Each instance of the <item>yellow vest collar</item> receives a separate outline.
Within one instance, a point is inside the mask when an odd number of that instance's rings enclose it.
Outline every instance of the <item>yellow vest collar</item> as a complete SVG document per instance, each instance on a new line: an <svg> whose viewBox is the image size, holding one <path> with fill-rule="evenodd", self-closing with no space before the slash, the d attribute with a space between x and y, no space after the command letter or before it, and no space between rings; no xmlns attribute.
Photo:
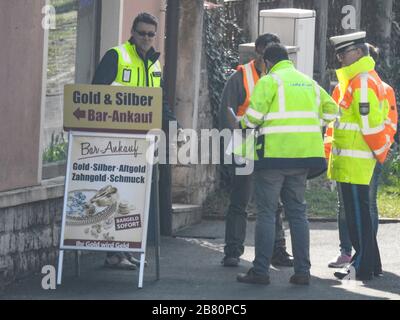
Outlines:
<svg viewBox="0 0 400 320"><path fill-rule="evenodd" d="M287 68L294 68L293 62L289 60L282 60L273 66L269 72L272 73L279 70Z"/></svg>
<svg viewBox="0 0 400 320"><path fill-rule="evenodd" d="M349 83L351 79L352 79L359 74L365 72L369 72L375 69L375 63L374 59L370 56L365 56L350 65L336 70L336 73L340 88L340 99L339 101L343 98L345 90L346 90Z"/></svg>

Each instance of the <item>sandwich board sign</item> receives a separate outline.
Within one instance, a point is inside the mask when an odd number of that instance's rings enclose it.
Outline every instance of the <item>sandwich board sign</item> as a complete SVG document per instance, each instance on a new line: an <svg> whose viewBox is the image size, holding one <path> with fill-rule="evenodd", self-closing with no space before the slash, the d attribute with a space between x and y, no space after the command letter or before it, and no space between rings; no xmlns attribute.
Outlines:
<svg viewBox="0 0 400 320"><path fill-rule="evenodd" d="M69 132L69 144L60 243L60 250L58 272L58 284L61 284L63 257L63 250L86 250L112 252L140 252L139 288L143 287L143 280L150 201L155 145L155 136L142 134L161 123L161 99L153 98L160 96L160 89L104 86L79 86L66 86L64 116L66 115L64 125ZM108 114L126 114L128 120L128 112L135 113L139 111L127 110L125 106L110 104L110 110L98 112L93 104L98 104L102 97L117 97L118 93L129 96L139 95L138 90L142 96L151 97L157 104L152 111L141 109L139 113L148 115L148 121L139 125L114 122L117 116L108 117ZM82 131L78 131L80 118L72 114L79 110L84 117L83 111L90 120L89 112L99 113L98 126L91 127L87 122L82 122ZM86 93L85 100L74 98L79 91L79 97ZM76 119L71 121L70 112ZM97 98L89 98L95 94ZM112 100L117 104L118 99ZM81 106L78 102L85 103Z"/></svg>

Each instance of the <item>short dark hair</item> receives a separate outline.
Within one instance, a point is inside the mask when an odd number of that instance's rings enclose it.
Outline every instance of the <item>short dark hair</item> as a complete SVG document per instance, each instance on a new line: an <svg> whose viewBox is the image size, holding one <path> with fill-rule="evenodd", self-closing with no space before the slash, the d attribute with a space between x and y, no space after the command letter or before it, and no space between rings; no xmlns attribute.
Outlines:
<svg viewBox="0 0 400 320"><path fill-rule="evenodd" d="M264 49L269 45L273 43L280 43L280 39L279 38L276 34L271 33L268 33L261 35L256 39L255 44L255 49L260 48Z"/></svg>
<svg viewBox="0 0 400 320"><path fill-rule="evenodd" d="M157 31L158 23L157 18L150 14L145 12L142 12L134 19L131 31L135 31L139 23L143 23L150 24L155 26Z"/></svg>
<svg viewBox="0 0 400 320"><path fill-rule="evenodd" d="M264 60L267 60L272 63L275 64L283 60L289 60L288 52L286 48L282 44L278 43L274 43L272 44L267 46L264 53Z"/></svg>

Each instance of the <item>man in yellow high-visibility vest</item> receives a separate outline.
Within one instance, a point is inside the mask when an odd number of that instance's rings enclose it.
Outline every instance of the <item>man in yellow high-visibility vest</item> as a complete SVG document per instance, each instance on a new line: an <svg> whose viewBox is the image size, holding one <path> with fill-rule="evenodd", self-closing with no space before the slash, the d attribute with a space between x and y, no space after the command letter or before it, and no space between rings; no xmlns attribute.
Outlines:
<svg viewBox="0 0 400 320"><path fill-rule="evenodd" d="M223 92L221 101L219 118L221 130L227 128L234 129L229 121L229 107L235 112L237 118L243 117L250 103L250 98L256 84L260 78L266 74L266 67L263 58L263 52L268 45L274 43L279 43L280 39L275 34L267 33L258 37L255 42L255 48L256 58L248 63L238 67L236 72L232 74L226 83ZM230 196L230 203L226 214L225 237L224 257L221 262L223 266L230 267L235 267L239 265L240 257L244 251L244 243L246 235L247 215L246 209L251 197L253 186L253 175L240 175L234 174L232 185L232 190ZM276 232L272 264L277 267L289 267L293 266L293 257L287 252L286 247L285 233L283 229L283 223L282 218L283 208L280 204L276 213Z"/></svg>
<svg viewBox="0 0 400 320"><path fill-rule="evenodd" d="M257 159L255 163L255 199L257 206L257 216L255 238L255 257L252 268L245 274L239 274L236 279L240 282L269 285L269 272L275 235L275 216L280 196L282 200L291 231L294 262L294 274L290 279L290 283L297 285L308 285L310 281L309 228L306 213L305 193L307 177L312 170L318 171L326 168L322 135L321 120L332 121L337 116L338 106L325 90L314 81L294 68L293 62L289 60L288 53L285 47L279 44L272 44L265 49L264 57L269 73L257 82L250 100L250 105L241 121L242 129L252 128L257 129L259 134L256 149Z"/></svg>
<svg viewBox="0 0 400 320"><path fill-rule="evenodd" d="M131 38L123 44L107 51L96 70L92 84L115 85L129 86L138 87L162 87L162 77L161 66L159 61L160 53L155 51L153 47L158 25L157 19L149 13L140 13L134 20L131 31ZM171 172L169 164L160 166L160 192L159 196L160 200L160 218L161 226L170 224L171 209ZM134 270L140 262L130 253L108 253L105 263L105 266L112 268L129 269ZM168 107L166 94L164 92L163 97L163 121L162 126L164 131L168 131L169 121L176 121L175 117ZM165 233L170 232L166 229Z"/></svg>

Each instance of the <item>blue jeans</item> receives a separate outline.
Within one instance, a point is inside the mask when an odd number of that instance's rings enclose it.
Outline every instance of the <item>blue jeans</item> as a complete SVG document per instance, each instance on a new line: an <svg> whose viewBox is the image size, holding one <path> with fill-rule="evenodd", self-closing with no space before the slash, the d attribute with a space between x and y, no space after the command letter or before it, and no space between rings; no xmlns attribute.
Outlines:
<svg viewBox="0 0 400 320"><path fill-rule="evenodd" d="M308 169L289 169L273 170L264 169L255 171L254 176L255 201L257 206L257 215L255 237L255 258L253 262L255 274L269 275L269 269L274 247L275 237L275 220L280 196L283 203L286 216L288 220L291 234L292 244L292 248L294 259L294 269L296 274L309 275L311 266L309 254L309 227L306 212L306 204L304 199Z"/></svg>
<svg viewBox="0 0 400 320"><path fill-rule="evenodd" d="M352 246L346 221L344 210L342 193L341 188L339 183L337 187L338 193L338 223L340 246L340 250L342 254L351 255L352 250ZM372 226L376 236L379 224L379 216L377 204L377 196L379 181L380 177L382 173L383 165L377 161L374 171L370 184L369 200L370 202L370 213L372 222Z"/></svg>
<svg viewBox="0 0 400 320"><path fill-rule="evenodd" d="M229 207L226 217L225 242L224 252L226 257L240 257L244 251L244 244L246 235L247 217L247 213L246 209L251 197L253 190L253 175L234 175ZM279 205L276 215L276 229L275 237L274 254L278 254L279 252L286 251L286 246L285 233L283 227L282 214L283 209L281 205Z"/></svg>

